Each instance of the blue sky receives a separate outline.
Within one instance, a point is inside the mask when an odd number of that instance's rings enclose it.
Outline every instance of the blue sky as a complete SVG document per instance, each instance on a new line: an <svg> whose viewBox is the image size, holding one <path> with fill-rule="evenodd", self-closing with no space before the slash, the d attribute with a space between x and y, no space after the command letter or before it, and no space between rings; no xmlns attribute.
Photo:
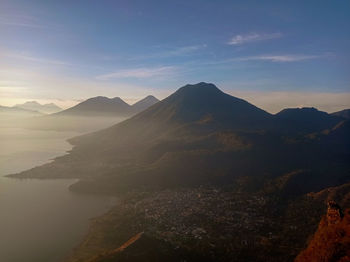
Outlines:
<svg viewBox="0 0 350 262"><path fill-rule="evenodd" d="M148 94L163 98L184 84L204 81L214 83L226 92L243 97L270 111L276 111L285 106L315 106L328 111L350 107L350 37L350 1L263 1L193 1L88 1L0 0L0 104L9 105L26 100L53 101L64 106L69 106L83 99L96 95L119 96L131 103Z"/></svg>

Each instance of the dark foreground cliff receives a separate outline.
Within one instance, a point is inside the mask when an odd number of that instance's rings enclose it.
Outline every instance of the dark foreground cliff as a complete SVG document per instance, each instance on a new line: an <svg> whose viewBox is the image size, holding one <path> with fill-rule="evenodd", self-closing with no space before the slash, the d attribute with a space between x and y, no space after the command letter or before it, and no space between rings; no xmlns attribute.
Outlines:
<svg viewBox="0 0 350 262"><path fill-rule="evenodd" d="M340 212L340 210L331 206L326 214L322 219L316 232L307 248L296 258L295 262L350 262L350 208L346 209L344 213Z"/></svg>

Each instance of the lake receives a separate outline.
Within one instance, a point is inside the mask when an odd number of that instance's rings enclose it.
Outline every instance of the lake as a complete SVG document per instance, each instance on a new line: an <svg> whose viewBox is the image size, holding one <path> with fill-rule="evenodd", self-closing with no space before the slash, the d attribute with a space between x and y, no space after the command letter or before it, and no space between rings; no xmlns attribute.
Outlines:
<svg viewBox="0 0 350 262"><path fill-rule="evenodd" d="M5 175L18 172L47 162L51 159L64 153L72 147L65 141L78 133L65 132L29 130L14 128L0 128L0 262L61 262L81 240L87 232L90 219L103 214L116 202L116 198L92 195L78 194L69 191L67 187L76 181L69 179L56 180L14 179L4 177Z"/></svg>

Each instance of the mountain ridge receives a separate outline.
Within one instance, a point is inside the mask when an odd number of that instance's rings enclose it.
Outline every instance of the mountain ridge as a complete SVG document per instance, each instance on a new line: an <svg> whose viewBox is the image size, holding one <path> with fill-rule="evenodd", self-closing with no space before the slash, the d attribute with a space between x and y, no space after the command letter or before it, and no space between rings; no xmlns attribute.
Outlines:
<svg viewBox="0 0 350 262"><path fill-rule="evenodd" d="M28 101L22 104L16 104L14 107L31 110L38 111L42 113L49 114L58 112L62 110L63 109L57 106L57 105L53 103L41 104L36 101Z"/></svg>
<svg viewBox="0 0 350 262"><path fill-rule="evenodd" d="M285 124L289 123L287 127L289 131L300 132L310 132L321 131L330 128L334 126L342 120L340 117L320 111L313 107L305 107L301 108L287 108L282 110L275 115L277 119Z"/></svg>
<svg viewBox="0 0 350 262"><path fill-rule="evenodd" d="M145 97L140 104L136 107L131 106L125 102L119 97L110 98L102 96L96 96L88 99L74 106L56 113L50 114L40 117L32 118L25 122L18 124L21 126L32 129L75 131L82 132L91 132L100 129L102 129L122 121L136 114L141 110L145 109L158 101L155 97Z"/></svg>
<svg viewBox="0 0 350 262"><path fill-rule="evenodd" d="M76 105L72 107L62 111L53 115L58 116L121 116L125 117L137 113L154 104L160 101L153 96L148 96L144 98L132 105L130 105L123 100L119 97L110 98L103 96L97 96L85 100Z"/></svg>
<svg viewBox="0 0 350 262"><path fill-rule="evenodd" d="M91 115L94 116L118 114L123 116L128 115L129 105L125 102L119 97L110 98L102 96L96 96L98 97L93 97L83 101L74 106L53 115L58 116L87 116Z"/></svg>
<svg viewBox="0 0 350 262"><path fill-rule="evenodd" d="M69 142L75 146L70 154L57 159L54 163L44 166L57 171L49 173L71 177L69 169L81 170L75 174L82 179L71 188L81 191L84 187L88 190L93 190L94 183L101 184L98 190L117 191L123 187L140 187L141 185L153 187L202 183L230 183L241 176L253 176L257 172L266 172L272 177L298 169L314 170L308 173L309 183L301 184L302 175L296 176L291 187L303 187L300 193L313 189L318 190L327 184L336 185L338 180L345 176L344 170L329 178L326 167L323 171L322 179L315 183L318 162L324 165L338 154L344 154L348 150L342 151L335 146L329 151L319 150L321 145L317 139L321 139L323 147L333 145L334 138L330 139L335 133L321 134L319 128L312 130L307 126L301 134L299 129L290 133L283 131L286 126L294 126L295 122L283 119L283 121L241 99L233 97L222 92L213 84L200 83L195 85L186 85L168 97L145 110L122 122L103 130L70 139ZM34 174L39 168L18 175ZM332 129L327 117L324 126ZM251 187L254 180L248 179L247 187ZM308 162L304 160L309 154L314 155ZM56 161L60 167L67 165L62 170L54 165ZM311 136L303 136L311 132L316 133ZM96 172L107 176L95 176ZM71 158L79 160L72 163ZM215 177L214 173L222 173Z"/></svg>
<svg viewBox="0 0 350 262"><path fill-rule="evenodd" d="M152 95L149 95L144 98L138 101L131 105L131 106L136 113L140 112L155 104L160 101L157 98Z"/></svg>
<svg viewBox="0 0 350 262"><path fill-rule="evenodd" d="M340 117L347 119L350 119L350 109L346 109L339 111L338 111L330 114L332 115Z"/></svg>

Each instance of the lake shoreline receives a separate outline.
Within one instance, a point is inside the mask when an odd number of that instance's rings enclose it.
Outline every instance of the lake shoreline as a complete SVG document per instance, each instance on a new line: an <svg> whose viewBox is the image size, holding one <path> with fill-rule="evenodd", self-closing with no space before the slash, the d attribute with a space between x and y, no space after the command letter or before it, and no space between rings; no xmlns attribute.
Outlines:
<svg viewBox="0 0 350 262"><path fill-rule="evenodd" d="M1 230L0 241L0 256L2 261L17 262L62 262L82 240L88 232L91 220L104 214L114 206L117 200L114 196L104 196L78 193L70 190L71 185L79 181L75 178L65 178L41 179L13 178L12 174L50 163L55 159L68 153L73 148L66 140L77 134L73 132L65 132L30 130L18 128L2 128L0 132L0 143L1 147L0 158L0 226Z"/></svg>

